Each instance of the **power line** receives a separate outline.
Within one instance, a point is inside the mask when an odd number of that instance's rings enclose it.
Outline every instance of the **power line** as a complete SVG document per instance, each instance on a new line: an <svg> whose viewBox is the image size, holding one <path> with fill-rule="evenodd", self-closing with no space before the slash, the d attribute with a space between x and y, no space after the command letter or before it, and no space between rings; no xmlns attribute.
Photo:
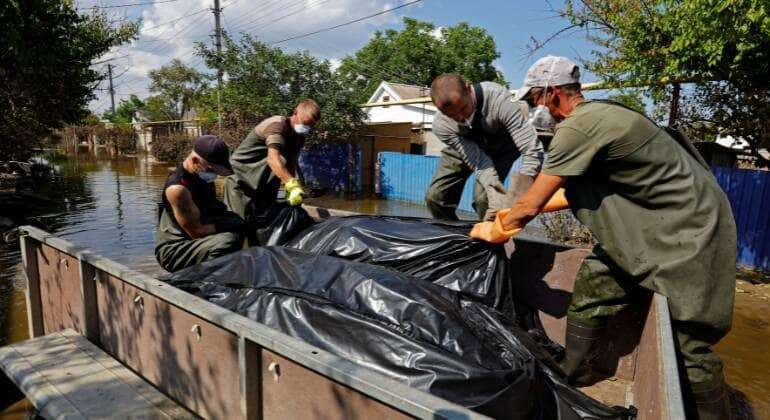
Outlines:
<svg viewBox="0 0 770 420"><path fill-rule="evenodd" d="M123 4L119 5L101 6L96 6L77 8L77 10L100 9L118 8L138 6L159 4L180 1L178 0L161 0L159 1L154 1L138 3Z"/></svg>
<svg viewBox="0 0 770 420"><path fill-rule="evenodd" d="M423 1L421 0L413 0L411 1L392 8L381 11L377 13L359 18L330 27L324 28L311 32L291 37L270 43L269 45L274 45L294 40L303 38L347 26L361 21L385 14L396 10Z"/></svg>

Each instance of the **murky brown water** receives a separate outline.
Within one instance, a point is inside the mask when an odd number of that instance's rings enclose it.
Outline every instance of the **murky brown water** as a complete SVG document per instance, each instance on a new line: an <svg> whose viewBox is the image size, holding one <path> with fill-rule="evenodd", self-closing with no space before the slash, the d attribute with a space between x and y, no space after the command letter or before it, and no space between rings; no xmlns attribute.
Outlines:
<svg viewBox="0 0 770 420"><path fill-rule="evenodd" d="M34 192L52 199L58 203L40 214L23 214L36 217L35 224L80 245L90 248L103 255L141 271L154 272L157 268L153 255L155 204L171 165L154 162L146 157L123 157L114 159L103 153L98 155L83 154L56 162L62 177L44 185L35 187ZM724 359L729 383L749 399L756 419L770 419L770 317L770 285L758 286L741 282L737 300L732 332L716 347ZM20 255L16 243L12 248L0 243L0 346L27 338L27 321L22 279L20 273ZM429 217L427 210L422 205L374 199L349 200L343 197L326 196L307 200L312 204L365 213L420 217ZM0 418L23 418L27 408L22 402L0 413ZM471 219L475 216L467 213L459 216Z"/></svg>

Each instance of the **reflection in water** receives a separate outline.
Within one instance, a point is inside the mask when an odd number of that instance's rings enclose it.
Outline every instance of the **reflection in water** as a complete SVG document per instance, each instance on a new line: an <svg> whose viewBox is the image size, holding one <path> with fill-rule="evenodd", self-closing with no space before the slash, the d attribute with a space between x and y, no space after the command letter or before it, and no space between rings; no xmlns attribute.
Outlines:
<svg viewBox="0 0 770 420"><path fill-rule="evenodd" d="M156 217L156 203L160 197L160 190L173 165L157 163L145 156L112 158L101 149L99 155L83 154L67 159L50 159L62 176L34 187L31 192L54 201L38 211L16 214L15 219L26 217L25 223L31 223L137 270L152 273L158 270L153 254ZM733 386L747 395L753 403L757 418L770 418L770 369L766 359L770 349L770 327L767 321L770 308L768 299L739 294L733 330L716 349L725 359L728 379ZM7 246L0 243L0 345L26 338L27 324L20 271L18 244ZM429 217L427 210L419 205L375 199L354 200L332 197L323 197L307 200L312 204L366 213L419 217ZM466 213L460 217L473 219L474 215ZM3 214L19 210L3 208Z"/></svg>

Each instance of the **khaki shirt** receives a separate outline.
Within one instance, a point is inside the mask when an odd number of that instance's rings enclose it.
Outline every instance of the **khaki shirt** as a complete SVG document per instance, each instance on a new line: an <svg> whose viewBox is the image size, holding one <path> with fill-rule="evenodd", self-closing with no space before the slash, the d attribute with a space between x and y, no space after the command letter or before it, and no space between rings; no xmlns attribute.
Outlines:
<svg viewBox="0 0 770 420"><path fill-rule="evenodd" d="M601 247L614 262L643 286L669 297L672 315L677 320L701 322L710 325L729 328L734 296L736 254L736 229L729 202L710 171L663 129L641 114L612 103L586 101L575 108L570 116L558 125L549 147L542 173L567 177L566 194L574 215L594 233Z"/></svg>

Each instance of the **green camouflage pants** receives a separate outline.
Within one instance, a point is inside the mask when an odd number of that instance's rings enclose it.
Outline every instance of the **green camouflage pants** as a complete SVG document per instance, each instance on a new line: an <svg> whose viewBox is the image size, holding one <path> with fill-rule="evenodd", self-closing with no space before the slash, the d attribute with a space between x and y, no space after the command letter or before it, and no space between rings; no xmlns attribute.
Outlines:
<svg viewBox="0 0 770 420"><path fill-rule="evenodd" d="M568 321L590 327L603 327L609 317L616 314L633 302L644 298L650 294L631 277L614 264L598 245L583 262L577 276L567 316ZM706 390L722 382L722 360L710 349L728 332L712 326L678 321L672 318L672 325L677 341L681 368L686 371L687 378L694 392ZM676 301L669 298L669 306L680 305L688 305L687 301Z"/></svg>

